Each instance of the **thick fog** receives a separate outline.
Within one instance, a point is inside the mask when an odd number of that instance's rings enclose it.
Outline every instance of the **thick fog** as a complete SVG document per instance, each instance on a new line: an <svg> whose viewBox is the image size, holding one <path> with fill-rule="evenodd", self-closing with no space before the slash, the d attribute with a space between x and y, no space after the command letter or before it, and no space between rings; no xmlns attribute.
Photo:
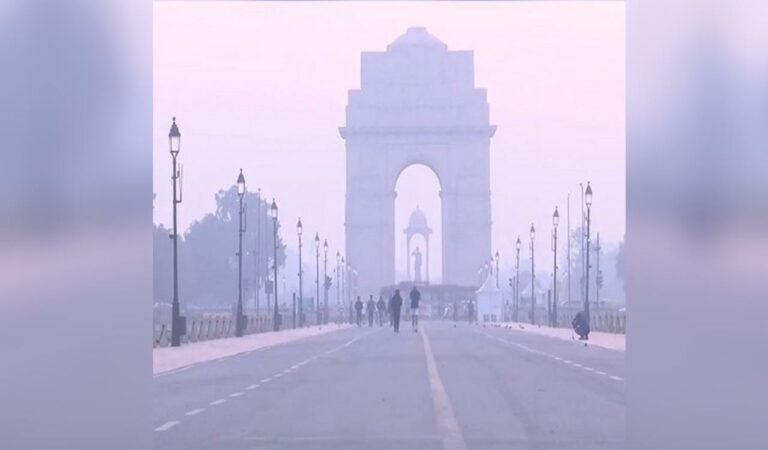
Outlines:
<svg viewBox="0 0 768 450"><path fill-rule="evenodd" d="M344 124L348 90L360 88L360 60L362 51L382 51L409 27L422 26L454 50L474 51L475 87L486 89L491 123L499 128L491 141L492 252L500 251L502 268L508 272L514 266L514 242L519 234L524 240L532 222L540 231L535 250L540 256L550 253L549 231L555 206L562 212L564 229L568 193L571 201L571 226L580 225L581 183L591 182L596 195L592 211L593 233L600 232L605 247L616 246L625 235L624 68L623 6L617 3L589 9L574 5L517 3L486 5L445 5L436 11L426 4L400 4L395 8L382 3L303 5L300 10L289 4L181 4L157 3L154 26L154 190L157 194L154 222L169 225L170 159L166 134L172 116L176 116L184 138L179 159L184 166L186 199L178 214L182 230L214 209L214 192L232 186L241 166L253 191L259 186L267 198L277 198L281 217L292 226L300 215L309 234L317 232L344 255L345 144L337 129ZM406 272L402 227L417 204L425 210L436 237L441 237L440 202L436 194L422 195L421 191L438 192L434 176L412 179L407 170L398 188L396 224L398 275ZM440 279L440 241L433 239L430 273ZM288 226L282 235L287 245L295 250L297 238Z"/></svg>

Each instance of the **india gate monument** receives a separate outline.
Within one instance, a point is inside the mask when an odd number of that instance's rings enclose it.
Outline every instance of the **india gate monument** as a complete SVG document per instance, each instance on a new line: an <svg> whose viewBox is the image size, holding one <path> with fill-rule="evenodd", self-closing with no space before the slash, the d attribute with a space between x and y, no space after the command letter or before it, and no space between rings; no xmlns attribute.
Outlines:
<svg viewBox="0 0 768 450"><path fill-rule="evenodd" d="M424 164L436 174L440 187L442 243L436 243L442 247L442 284L459 286L478 286L477 271L491 256L490 141L497 127L490 124L486 89L475 87L473 52L468 50L448 50L448 46L423 28L413 27L388 45L385 51L366 51L361 54L361 89L349 90L345 125L339 129L346 146L346 199L345 232L348 263L357 270L359 294L377 293L381 287L393 285L395 281L395 185L403 170L414 164ZM409 277L411 259L415 249L409 249Z"/></svg>

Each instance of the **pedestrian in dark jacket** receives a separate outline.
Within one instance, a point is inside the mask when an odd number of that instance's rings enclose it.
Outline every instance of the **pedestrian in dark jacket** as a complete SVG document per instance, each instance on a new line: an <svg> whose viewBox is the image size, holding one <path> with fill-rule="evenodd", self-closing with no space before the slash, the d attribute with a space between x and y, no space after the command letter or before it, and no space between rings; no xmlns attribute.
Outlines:
<svg viewBox="0 0 768 450"><path fill-rule="evenodd" d="M356 301L354 305L356 313L356 323L359 328L361 325L362 320L362 316L363 304L359 296L358 296Z"/></svg>
<svg viewBox="0 0 768 450"><path fill-rule="evenodd" d="M576 315L572 321L572 325L574 330L579 336L579 340L588 340L590 329L588 321L586 315L581 311L576 314Z"/></svg>
<svg viewBox="0 0 768 450"><path fill-rule="evenodd" d="M378 316L379 326L382 327L383 325L384 317L386 312L387 306L383 298L384 297L380 295L379 299L377 303Z"/></svg>
<svg viewBox="0 0 768 450"><path fill-rule="evenodd" d="M369 327L373 327L375 311L376 309L376 305L372 294L371 294L368 301L366 303L366 312L368 320L369 326Z"/></svg>
<svg viewBox="0 0 768 450"><path fill-rule="evenodd" d="M412 325L412 330L416 333L418 326L418 320L419 306L421 295L415 285L409 294Z"/></svg>
<svg viewBox="0 0 768 450"><path fill-rule="evenodd" d="M400 294L399 290L396 290L394 295L390 300L390 307L393 326L396 333L399 332L400 317L403 300Z"/></svg>

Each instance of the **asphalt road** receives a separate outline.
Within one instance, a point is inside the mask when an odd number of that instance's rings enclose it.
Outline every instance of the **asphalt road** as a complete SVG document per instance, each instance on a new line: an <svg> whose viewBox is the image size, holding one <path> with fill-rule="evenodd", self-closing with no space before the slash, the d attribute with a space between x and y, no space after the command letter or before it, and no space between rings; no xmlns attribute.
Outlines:
<svg viewBox="0 0 768 450"><path fill-rule="evenodd" d="M155 448L159 450L234 449L403 449L426 450L437 449L623 449L626 408L625 353L510 330L434 321L424 323L419 333L413 333L405 322L398 335L388 328L349 329L199 365L180 372L154 378L153 416Z"/></svg>

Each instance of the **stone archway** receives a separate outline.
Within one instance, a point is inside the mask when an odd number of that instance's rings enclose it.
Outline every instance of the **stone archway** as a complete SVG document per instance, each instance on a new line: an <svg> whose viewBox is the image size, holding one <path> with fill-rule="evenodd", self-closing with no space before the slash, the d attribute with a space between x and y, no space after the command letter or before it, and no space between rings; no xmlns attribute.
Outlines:
<svg viewBox="0 0 768 450"><path fill-rule="evenodd" d="M411 28L389 45L386 52L363 52L361 59L361 89L349 90L346 125L339 130L346 143L346 210L345 225L347 262L357 270L360 294L372 293L395 282L394 216L395 186L400 173L411 165L422 164L432 169L440 183L443 271L443 283L467 286L475 285L477 270L491 253L490 142L496 127L489 124L489 111L485 89L474 87L473 51L449 51L446 45L422 28Z"/></svg>

